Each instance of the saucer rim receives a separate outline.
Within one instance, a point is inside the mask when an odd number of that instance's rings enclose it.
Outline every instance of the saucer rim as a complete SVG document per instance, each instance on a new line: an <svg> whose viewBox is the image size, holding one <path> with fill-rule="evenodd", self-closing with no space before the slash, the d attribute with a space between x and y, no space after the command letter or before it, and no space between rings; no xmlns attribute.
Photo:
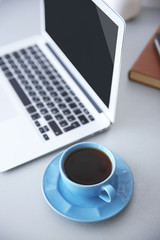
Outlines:
<svg viewBox="0 0 160 240"><path fill-rule="evenodd" d="M43 174L42 180L41 183L41 188L43 196L45 200L49 206L53 210L61 216L62 216L67 219L77 222L82 222L86 223L98 222L103 221L109 219L113 217L119 213L127 206L131 199L133 194L134 184L134 179L131 171L129 167L124 160L115 153L113 151L112 153L116 159L116 162L118 157L124 164L125 164L128 169L129 174L130 172L131 182L131 186L132 188L130 196L128 199L127 203L121 207L118 211L114 213L109 216L99 217L101 218L95 219L84 219L76 218L76 216L72 217L67 215L68 214L63 213L60 211L56 209L57 208L53 206L47 198L47 197L44 190L44 178L46 174L49 167L53 164L55 163L53 162L59 158L58 161L58 163L61 156L63 153L63 151L62 151L53 158L47 166ZM57 191L60 193L60 194L63 198L63 196L57 188L58 184L56 186ZM58 171L58 179L60 176L60 171ZM66 199L64 200L69 203ZM79 208L79 206L75 206L78 208ZM72 203L71 205L73 206Z"/></svg>

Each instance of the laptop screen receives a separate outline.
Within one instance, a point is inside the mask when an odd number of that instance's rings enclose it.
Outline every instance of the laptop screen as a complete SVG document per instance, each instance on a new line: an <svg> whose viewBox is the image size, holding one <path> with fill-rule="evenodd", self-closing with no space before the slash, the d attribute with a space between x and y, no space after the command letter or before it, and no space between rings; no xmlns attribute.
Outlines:
<svg viewBox="0 0 160 240"><path fill-rule="evenodd" d="M112 78L113 68L114 61L118 27L109 17L90 0L45 0L45 17L46 31L69 59L79 72L94 90L108 108L109 106Z"/></svg>

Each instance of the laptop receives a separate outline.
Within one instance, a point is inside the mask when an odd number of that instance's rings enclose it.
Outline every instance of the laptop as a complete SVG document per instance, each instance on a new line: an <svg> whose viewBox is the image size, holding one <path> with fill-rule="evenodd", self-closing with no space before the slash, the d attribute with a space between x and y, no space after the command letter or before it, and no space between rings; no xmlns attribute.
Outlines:
<svg viewBox="0 0 160 240"><path fill-rule="evenodd" d="M40 0L39 4L40 8L41 33L8 45L0 48L0 147L0 171L2 172L10 169L68 145L81 140L89 136L107 129L114 122L115 116L120 70L121 57L123 38L125 25L123 19L107 6L105 2L101 0Z"/></svg>

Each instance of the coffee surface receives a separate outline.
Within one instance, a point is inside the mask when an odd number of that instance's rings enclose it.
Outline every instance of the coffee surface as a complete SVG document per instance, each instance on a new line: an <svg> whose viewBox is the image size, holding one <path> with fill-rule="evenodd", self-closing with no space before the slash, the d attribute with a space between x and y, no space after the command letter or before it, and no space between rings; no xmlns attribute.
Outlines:
<svg viewBox="0 0 160 240"><path fill-rule="evenodd" d="M109 158L106 154L99 150L91 148L83 148L81 149L75 150L75 151L69 154L64 163L64 170L68 178L74 182L85 185L89 185L96 184L103 181L104 180L110 175L112 170L112 166L111 162Z"/></svg>

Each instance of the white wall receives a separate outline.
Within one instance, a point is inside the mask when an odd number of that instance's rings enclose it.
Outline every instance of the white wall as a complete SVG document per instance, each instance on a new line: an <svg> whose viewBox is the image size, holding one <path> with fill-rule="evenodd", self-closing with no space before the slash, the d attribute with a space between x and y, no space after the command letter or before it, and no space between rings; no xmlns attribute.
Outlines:
<svg viewBox="0 0 160 240"><path fill-rule="evenodd" d="M160 8L160 0L142 0L142 5L144 6L151 7L155 7L158 8L156 7Z"/></svg>

